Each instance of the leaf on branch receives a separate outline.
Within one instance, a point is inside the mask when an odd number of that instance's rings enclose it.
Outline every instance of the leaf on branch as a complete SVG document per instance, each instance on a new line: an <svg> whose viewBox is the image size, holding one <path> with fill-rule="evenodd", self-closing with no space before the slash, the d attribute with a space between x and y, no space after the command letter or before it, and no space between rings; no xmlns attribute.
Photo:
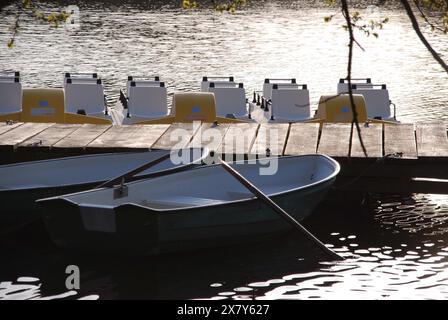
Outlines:
<svg viewBox="0 0 448 320"><path fill-rule="evenodd" d="M49 21L50 23L55 21L56 19L55 15L52 13L53 14L49 14L46 19L47 19L48 23Z"/></svg>
<svg viewBox="0 0 448 320"><path fill-rule="evenodd" d="M324 21L328 23L329 22L333 19L334 15L335 14L328 16L324 17Z"/></svg>
<svg viewBox="0 0 448 320"><path fill-rule="evenodd" d="M194 9L199 7L197 2L196 1L184 0L182 1L182 5L183 9Z"/></svg>
<svg viewBox="0 0 448 320"><path fill-rule="evenodd" d="M31 0L22 0L22 5L25 9L29 9L31 6Z"/></svg>

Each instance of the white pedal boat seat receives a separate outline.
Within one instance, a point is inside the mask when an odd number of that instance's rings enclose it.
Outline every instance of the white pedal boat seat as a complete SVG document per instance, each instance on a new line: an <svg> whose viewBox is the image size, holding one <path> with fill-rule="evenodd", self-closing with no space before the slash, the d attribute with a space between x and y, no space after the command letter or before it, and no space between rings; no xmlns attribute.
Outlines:
<svg viewBox="0 0 448 320"><path fill-rule="evenodd" d="M221 117L246 120L251 120L251 117L243 83L238 83L234 82L234 77L229 76L225 78L217 77L203 77L203 81L201 83L201 91L213 93L215 97L216 109L216 116ZM212 80L216 78L216 82Z"/></svg>
<svg viewBox="0 0 448 320"><path fill-rule="evenodd" d="M97 78L96 74L94 74L90 77L71 77L71 74L66 73L64 79L64 98L65 112L68 113L80 114L89 116L105 118L109 118L107 107L105 100L104 88L101 79Z"/></svg>
<svg viewBox="0 0 448 320"><path fill-rule="evenodd" d="M209 92L210 82L214 82L215 84L219 84L222 86L230 85L235 85L234 78L233 76L225 77L218 77L214 76L212 77L208 76L204 76L201 83L201 91L204 92Z"/></svg>
<svg viewBox="0 0 448 320"><path fill-rule="evenodd" d="M286 89L289 85L292 88L297 85L295 78L266 78L264 81L262 91L254 91L253 100L249 104L252 109L256 108L256 105L260 107L265 111L263 115L267 118L271 120L272 116L269 109L265 107L271 103L272 97L273 86L276 85ZM290 121L296 121L295 119ZM280 118L277 119L280 121ZM278 102L278 96L277 99Z"/></svg>
<svg viewBox="0 0 448 320"><path fill-rule="evenodd" d="M126 92L126 101L122 101L123 111L123 124L128 124L137 123L142 121L164 117L169 115L167 100L167 89L164 82L161 82L159 77L155 77L154 80L138 80L133 77L128 77Z"/></svg>
<svg viewBox="0 0 448 320"><path fill-rule="evenodd" d="M64 72L63 82L64 88L65 88L68 79L70 79L75 82L78 83L95 83L98 79L98 74L96 73L72 73L66 72L65 74Z"/></svg>
<svg viewBox="0 0 448 320"><path fill-rule="evenodd" d="M267 105L268 109L265 115L268 116L271 122L292 122L305 121L311 119L311 113L309 91L306 84L273 84L272 88L270 101Z"/></svg>
<svg viewBox="0 0 448 320"><path fill-rule="evenodd" d="M294 78L275 78L277 79L271 78L266 78L264 81L263 85L262 96L265 100L270 100L272 97L272 93L273 85L277 84L280 85L292 84L296 84L296 79Z"/></svg>
<svg viewBox="0 0 448 320"><path fill-rule="evenodd" d="M372 84L371 79L367 77L366 82L356 82L352 83L352 90L353 94L360 94L364 96L365 101L366 105L367 117L370 119L375 119L391 121L396 121L395 110L393 114L391 108L391 103L388 90L386 84ZM344 93L348 93L348 86L344 79L340 79L338 86L338 94Z"/></svg>
<svg viewBox="0 0 448 320"><path fill-rule="evenodd" d="M236 83L232 85L215 83L211 82L209 85L209 92L213 93L215 97L216 107L216 115L220 117L237 118L235 119L244 118L249 118L249 114L247 104L243 83Z"/></svg>
<svg viewBox="0 0 448 320"><path fill-rule="evenodd" d="M5 115L14 113L18 113L22 111L22 86L20 82L20 75L18 71L13 73L0 73L0 115Z"/></svg>
<svg viewBox="0 0 448 320"><path fill-rule="evenodd" d="M370 88L372 87L372 83L371 78L353 78L351 82L353 86L354 85L361 85L365 88ZM337 94L341 94L348 93L348 84L346 79L341 78L337 86Z"/></svg>
<svg viewBox="0 0 448 320"><path fill-rule="evenodd" d="M153 80L148 80L151 78L132 76L128 76L127 82L126 85L126 97L129 97L131 82L136 81L137 81L140 83L145 83L148 85L152 85L157 86L160 82L160 77L158 76L153 77Z"/></svg>

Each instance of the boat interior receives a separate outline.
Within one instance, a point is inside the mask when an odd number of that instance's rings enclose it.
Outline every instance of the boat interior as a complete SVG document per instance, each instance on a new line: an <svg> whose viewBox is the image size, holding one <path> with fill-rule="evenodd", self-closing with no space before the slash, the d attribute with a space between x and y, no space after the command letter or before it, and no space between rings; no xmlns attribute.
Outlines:
<svg viewBox="0 0 448 320"><path fill-rule="evenodd" d="M126 188L125 196L115 197L116 189L109 188L68 195L60 197L83 206L95 206L112 208L120 205L130 203L154 209L173 209L205 206L253 198L252 194L239 182L219 165L198 167L194 169L147 180L132 182L117 188ZM337 174L339 166L324 155L309 155L299 157L266 158L257 160L252 163L242 162L230 163L234 168L257 187L269 196L318 183ZM260 168L267 168L273 163L268 161L278 161L277 170L273 175L260 174Z"/></svg>

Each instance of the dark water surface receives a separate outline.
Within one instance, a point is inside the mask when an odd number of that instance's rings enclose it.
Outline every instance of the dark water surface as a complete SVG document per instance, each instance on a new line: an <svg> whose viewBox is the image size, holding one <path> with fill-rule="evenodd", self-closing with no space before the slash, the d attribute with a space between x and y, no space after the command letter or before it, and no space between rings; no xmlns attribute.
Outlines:
<svg viewBox="0 0 448 320"><path fill-rule="evenodd" d="M364 205L354 210L339 210L330 205L321 206L304 224L317 236L347 259L342 262L316 262L325 259L322 254L299 236L291 234L253 244L151 258L138 258L81 254L56 249L36 228L23 230L14 236L2 240L0 251L2 258L0 277L0 299L57 299L64 298L87 299L139 298L158 299L195 299L199 298L228 299L448 299L448 247L445 239L448 229L448 198L435 195L417 195L406 197L400 196L372 195ZM81 287L79 291L65 289L65 267L71 264L79 266L81 273Z"/></svg>
<svg viewBox="0 0 448 320"><path fill-rule="evenodd" d="M406 196L377 195L369 197L364 205L350 210L328 205L322 206L304 224L319 238L348 259L342 262L316 262L320 254L300 237L289 235L267 242L193 253L141 259L69 253L56 249L39 227L27 228L7 237L0 238L0 299L93 299L130 298L297 299L448 299L448 196L418 195ZM335 92L338 79L344 76L346 67L346 35L340 27L342 21L339 16L330 24L322 23L324 17L334 12L317 1L260 1L235 15L221 14L211 11L181 11L171 3L163 4L147 1L84 1L77 3L81 11L81 28L76 31L49 29L46 25L32 23L24 16L22 31L13 50L0 49L0 69L21 70L25 86L60 86L65 71L96 71L103 77L110 102L114 101L128 74L147 75L159 74L167 82L170 93L176 90L198 90L202 75L233 75L250 90L260 89L264 77L293 76L309 85L313 106L321 94ZM371 76L377 82L388 83L391 97L397 104L399 118L404 121L448 120L448 79L419 42L402 12L392 7L381 7L379 13L390 17L391 21L381 33L379 39L358 37L366 51L355 50L354 76ZM81 290L68 291L65 286L65 267L71 264L79 265L81 272ZM0 13L0 43L6 43L13 18L14 6ZM427 33L432 44L443 56L448 57L447 37L436 33ZM44 7L56 7L58 3L44 1Z"/></svg>

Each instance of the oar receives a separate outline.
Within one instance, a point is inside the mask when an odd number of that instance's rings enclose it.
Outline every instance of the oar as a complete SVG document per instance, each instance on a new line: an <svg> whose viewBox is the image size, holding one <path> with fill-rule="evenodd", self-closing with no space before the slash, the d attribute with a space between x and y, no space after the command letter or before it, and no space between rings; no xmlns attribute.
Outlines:
<svg viewBox="0 0 448 320"><path fill-rule="evenodd" d="M118 183L121 183L122 181L127 179L145 170L162 162L170 157L170 152L167 152L167 153L140 166L122 174L116 177L97 186L97 188L101 188L112 187Z"/></svg>
<svg viewBox="0 0 448 320"><path fill-rule="evenodd" d="M221 159L219 159L224 169L234 177L250 191L259 199L261 200L295 228L303 234L314 243L323 251L327 254L332 258L336 260L344 260L344 258L339 255L335 252L327 247L317 238L312 234L296 220L273 201L254 185L228 164L228 163Z"/></svg>

